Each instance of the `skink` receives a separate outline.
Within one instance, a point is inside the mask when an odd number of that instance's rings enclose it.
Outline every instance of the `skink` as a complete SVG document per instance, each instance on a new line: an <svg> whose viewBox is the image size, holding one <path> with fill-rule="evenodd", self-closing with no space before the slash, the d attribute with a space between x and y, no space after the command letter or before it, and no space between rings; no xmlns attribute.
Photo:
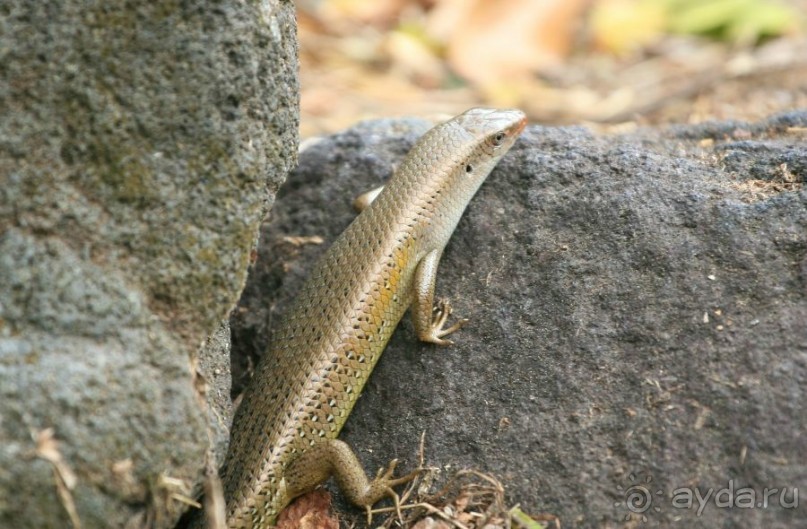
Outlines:
<svg viewBox="0 0 807 529"><path fill-rule="evenodd" d="M280 511L293 499L333 475L349 501L366 508L385 496L397 497L391 488L413 478L415 474L394 478L395 460L373 480L369 480L351 449L336 438L394 330L410 305L418 339L445 346L452 342L444 337L460 327L465 319L445 328L451 309L446 301L434 306L436 273L441 254L469 201L501 157L509 150L527 122L523 113L517 110L495 110L474 108L428 131L412 149L383 190L337 239L316 265L275 334L270 348L259 363L234 418L230 448L223 469L227 528L260 529L273 526Z"/></svg>

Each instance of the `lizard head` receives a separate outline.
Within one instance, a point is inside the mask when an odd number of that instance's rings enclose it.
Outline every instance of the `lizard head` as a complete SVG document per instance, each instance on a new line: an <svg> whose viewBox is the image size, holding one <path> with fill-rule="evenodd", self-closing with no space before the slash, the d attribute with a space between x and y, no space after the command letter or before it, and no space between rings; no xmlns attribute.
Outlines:
<svg viewBox="0 0 807 529"><path fill-rule="evenodd" d="M415 185L402 185L400 189L415 194L408 198L420 208L416 216L422 225L421 234L432 242L434 247L439 247L447 242L466 206L493 168L513 145L526 125L526 115L519 110L501 110L481 108L474 108L432 129L423 136L399 169L401 180L410 181ZM394 200L397 190L390 194L390 200ZM390 186L395 186L394 179Z"/></svg>
<svg viewBox="0 0 807 529"><path fill-rule="evenodd" d="M454 119L456 124L463 128L475 138L478 147L488 155L495 156L497 160L509 150L526 125L526 117L521 110L503 110L483 108L472 108Z"/></svg>
<svg viewBox="0 0 807 529"><path fill-rule="evenodd" d="M448 135L457 141L460 147L456 149L455 173L447 176L453 181L448 186L470 189L472 195L502 157L509 151L526 125L526 116L519 110L502 110L482 108L472 108L442 126L453 129L454 133Z"/></svg>
<svg viewBox="0 0 807 529"><path fill-rule="evenodd" d="M389 211L401 216L393 225L412 224L418 238L429 242L423 244L423 249L440 248L447 242L466 206L495 165L511 148L526 125L526 115L519 110L503 110L474 108L431 129L420 138L372 206L382 211Z"/></svg>

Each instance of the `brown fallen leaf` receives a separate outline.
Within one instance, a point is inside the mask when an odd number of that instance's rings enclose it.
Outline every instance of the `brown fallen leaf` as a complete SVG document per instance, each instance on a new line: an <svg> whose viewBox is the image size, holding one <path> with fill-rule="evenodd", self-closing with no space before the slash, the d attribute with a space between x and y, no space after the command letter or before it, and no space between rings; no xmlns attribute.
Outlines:
<svg viewBox="0 0 807 529"><path fill-rule="evenodd" d="M524 78L545 67L561 64L571 51L580 15L588 3L584 0L501 0L496 2L459 0L444 0L436 5L430 16L428 27L430 35L436 40L446 42L448 62L457 73L479 86L485 86L502 83L508 80Z"/></svg>
<svg viewBox="0 0 807 529"><path fill-rule="evenodd" d="M317 489L298 498L282 512L277 521L277 529L339 529L339 522L337 517L331 513L331 494L324 489Z"/></svg>

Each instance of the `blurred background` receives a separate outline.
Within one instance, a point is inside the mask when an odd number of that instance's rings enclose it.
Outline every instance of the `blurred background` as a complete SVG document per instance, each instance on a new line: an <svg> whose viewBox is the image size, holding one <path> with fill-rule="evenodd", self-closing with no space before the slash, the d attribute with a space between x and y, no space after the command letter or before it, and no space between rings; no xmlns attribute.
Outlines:
<svg viewBox="0 0 807 529"><path fill-rule="evenodd" d="M362 119L410 115L433 117L457 114L472 106L519 107L527 112L532 122L546 124L582 123L595 128L628 128L643 124L692 123L715 119L755 120L778 111L807 106L807 0L297 0L301 73L301 134L303 138L338 131Z"/></svg>

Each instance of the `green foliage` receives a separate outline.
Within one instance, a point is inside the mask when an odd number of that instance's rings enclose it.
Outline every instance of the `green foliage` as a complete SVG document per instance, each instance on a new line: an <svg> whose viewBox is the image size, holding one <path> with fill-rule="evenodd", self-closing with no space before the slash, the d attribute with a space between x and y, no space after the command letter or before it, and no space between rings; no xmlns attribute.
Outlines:
<svg viewBox="0 0 807 529"><path fill-rule="evenodd" d="M789 32L800 31L804 24L804 14L791 6L768 0L656 0L665 5L668 15L668 27L672 33L707 35L723 40L745 43L753 43L765 37L778 36Z"/></svg>
<svg viewBox="0 0 807 529"><path fill-rule="evenodd" d="M515 522L517 526L526 529L546 529L545 525L533 519L525 513L517 506L514 506L509 512L511 520Z"/></svg>

